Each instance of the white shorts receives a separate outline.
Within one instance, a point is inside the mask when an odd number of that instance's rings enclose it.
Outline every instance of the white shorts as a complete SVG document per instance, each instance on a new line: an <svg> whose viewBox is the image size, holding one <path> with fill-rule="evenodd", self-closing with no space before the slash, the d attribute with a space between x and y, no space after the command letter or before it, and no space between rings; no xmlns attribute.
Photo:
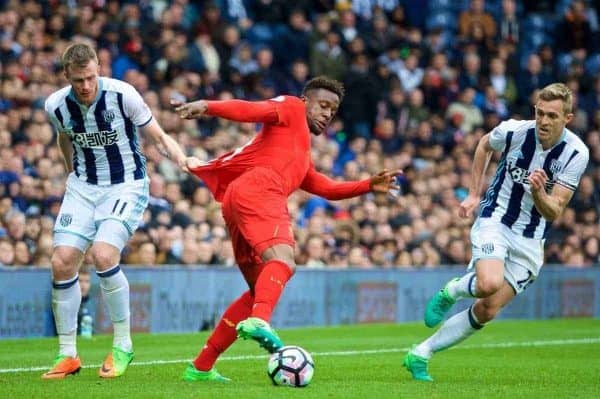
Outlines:
<svg viewBox="0 0 600 399"><path fill-rule="evenodd" d="M471 230L472 258L468 269L473 268L477 260L487 258L497 258L504 261L504 278L512 287L516 294L522 293L537 277L543 264L544 252L544 240L528 238L515 233L506 225L488 218L477 218Z"/></svg>
<svg viewBox="0 0 600 399"><path fill-rule="evenodd" d="M65 195L54 227L54 246L66 245L75 247L84 252L92 241L107 242L122 250L127 241L137 228L148 203L149 191L148 178L106 186L92 185L81 180L71 173L67 179ZM106 221L113 221L118 222L106 224L111 228L104 228L99 231L100 225Z"/></svg>

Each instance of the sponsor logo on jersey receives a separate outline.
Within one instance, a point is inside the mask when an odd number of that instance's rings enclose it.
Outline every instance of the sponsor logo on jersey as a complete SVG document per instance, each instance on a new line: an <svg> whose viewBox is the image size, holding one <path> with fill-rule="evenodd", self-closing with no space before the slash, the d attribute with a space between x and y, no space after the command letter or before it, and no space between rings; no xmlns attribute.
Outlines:
<svg viewBox="0 0 600 399"><path fill-rule="evenodd" d="M117 142L118 136L117 131L113 129L109 131L107 130L95 132L87 132L81 133L73 132L72 137L73 141L80 146L85 148L105 146L111 145Z"/></svg>

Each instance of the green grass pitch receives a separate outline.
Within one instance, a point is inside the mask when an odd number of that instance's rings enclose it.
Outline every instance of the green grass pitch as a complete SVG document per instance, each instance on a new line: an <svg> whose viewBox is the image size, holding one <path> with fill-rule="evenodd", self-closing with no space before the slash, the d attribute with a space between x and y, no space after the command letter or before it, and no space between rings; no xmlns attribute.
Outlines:
<svg viewBox="0 0 600 399"><path fill-rule="evenodd" d="M180 379L188 360L195 356L207 337L206 333L190 334L139 334L134 336L136 359L125 375L119 379L103 380L97 377L97 369L111 345L111 336L98 336L90 340L78 339L78 349L84 365L80 374L61 381L42 381L40 376L50 364L56 352L56 338L8 340L0 340L0 397L5 398L248 398L428 398L600 398L600 319L571 319L542 321L496 321L457 347L437 354L431 363L430 370L435 383L414 382L401 364L406 349L433 331L417 323L404 324L364 325L280 330L280 335L287 344L300 345L312 353L316 364L315 377L308 388L273 387L266 374L267 357L254 342L238 341L217 364L219 371L234 381L228 384L210 383L187 383Z"/></svg>

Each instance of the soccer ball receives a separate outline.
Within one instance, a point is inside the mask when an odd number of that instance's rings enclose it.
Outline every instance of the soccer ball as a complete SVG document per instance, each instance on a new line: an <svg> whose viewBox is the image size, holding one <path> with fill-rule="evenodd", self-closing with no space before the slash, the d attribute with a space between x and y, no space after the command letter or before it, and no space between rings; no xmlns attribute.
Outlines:
<svg viewBox="0 0 600 399"><path fill-rule="evenodd" d="M295 387L304 387L308 385L312 379L314 372L314 362L311 355L305 350L298 346L285 346L280 349L271 355L268 364L267 370L270 378L274 385L281 385Z"/></svg>

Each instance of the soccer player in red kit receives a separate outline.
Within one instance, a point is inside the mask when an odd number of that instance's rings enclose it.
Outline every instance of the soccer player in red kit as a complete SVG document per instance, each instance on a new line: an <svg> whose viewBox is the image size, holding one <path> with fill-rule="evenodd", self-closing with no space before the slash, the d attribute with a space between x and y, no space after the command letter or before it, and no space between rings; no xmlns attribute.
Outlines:
<svg viewBox="0 0 600 399"><path fill-rule="evenodd" d="M272 313L287 282L294 273L294 240L291 221L287 208L287 197L298 188L331 200L337 200L361 195L371 191L386 192L396 187L394 177L401 172L385 170L363 181L337 182L316 171L310 157L311 133L317 135L323 134L336 113L344 93L342 83L323 77L317 77L307 82L301 97L281 96L265 101L249 102L240 100L214 101L201 100L183 104L173 101L177 113L183 118L192 119L205 115L216 116L237 122L259 122L263 124L262 130L245 145L205 164L195 158L188 158L187 165L191 173L203 180L218 202L222 202L222 212L232 240L236 261L250 288L229 306L199 355L185 371L183 378L189 381L209 380L228 381L213 368L217 359L238 337L255 340L271 354L284 345L269 323Z"/></svg>

